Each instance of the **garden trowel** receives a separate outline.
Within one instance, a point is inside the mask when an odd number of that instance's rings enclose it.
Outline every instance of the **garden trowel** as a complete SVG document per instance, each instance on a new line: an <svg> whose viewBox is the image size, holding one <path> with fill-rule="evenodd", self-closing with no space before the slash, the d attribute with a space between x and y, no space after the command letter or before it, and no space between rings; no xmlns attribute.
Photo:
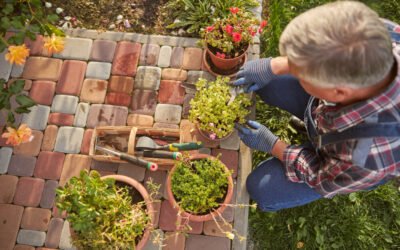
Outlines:
<svg viewBox="0 0 400 250"><path fill-rule="evenodd" d="M195 150L199 149L203 147L203 143L201 142L178 143L173 143L161 146L156 143L152 138L146 136L142 136L137 140L136 145L135 149L139 150L165 150L174 152L178 151Z"/></svg>

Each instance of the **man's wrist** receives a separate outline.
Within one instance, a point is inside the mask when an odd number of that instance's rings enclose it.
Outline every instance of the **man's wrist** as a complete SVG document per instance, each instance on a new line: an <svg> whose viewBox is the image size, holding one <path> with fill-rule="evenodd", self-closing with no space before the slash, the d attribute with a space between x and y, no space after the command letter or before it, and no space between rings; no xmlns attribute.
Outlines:
<svg viewBox="0 0 400 250"><path fill-rule="evenodd" d="M288 74L289 72L289 66L287 57L276 57L271 59L270 64L272 73L276 75L281 75Z"/></svg>
<svg viewBox="0 0 400 250"><path fill-rule="evenodd" d="M285 149L290 145L278 139L274 145L272 149L271 154L276 157L280 160L283 161L283 157Z"/></svg>

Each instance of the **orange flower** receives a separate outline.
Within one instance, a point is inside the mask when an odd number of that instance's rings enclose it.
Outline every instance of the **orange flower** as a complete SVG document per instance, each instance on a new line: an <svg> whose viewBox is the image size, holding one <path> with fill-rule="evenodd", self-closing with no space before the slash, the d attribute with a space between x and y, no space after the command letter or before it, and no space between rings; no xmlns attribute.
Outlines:
<svg viewBox="0 0 400 250"><path fill-rule="evenodd" d="M32 140L33 138L31 129L25 124L21 124L17 131L16 129L10 127L6 127L8 132L6 132L2 134L2 138L7 138L6 144L11 144L12 146L16 146L22 143L28 142Z"/></svg>
<svg viewBox="0 0 400 250"><path fill-rule="evenodd" d="M239 12L239 8L237 7L230 7L230 12L233 14L237 14Z"/></svg>
<svg viewBox="0 0 400 250"><path fill-rule="evenodd" d="M55 53L61 52L64 48L64 39L61 37L57 36L53 33L51 37L45 37L44 40L45 41L44 46L50 54Z"/></svg>
<svg viewBox="0 0 400 250"><path fill-rule="evenodd" d="M12 45L8 47L8 51L9 51L5 56L5 58L8 62L12 64L14 63L18 65L22 65L24 64L26 59L29 55L29 50L24 43L23 45L16 46L12 46Z"/></svg>

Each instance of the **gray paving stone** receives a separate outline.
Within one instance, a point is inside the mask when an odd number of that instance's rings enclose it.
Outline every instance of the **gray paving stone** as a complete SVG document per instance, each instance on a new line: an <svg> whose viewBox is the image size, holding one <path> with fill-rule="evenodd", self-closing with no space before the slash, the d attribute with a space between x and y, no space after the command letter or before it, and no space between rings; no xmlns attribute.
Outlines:
<svg viewBox="0 0 400 250"><path fill-rule="evenodd" d="M49 114L50 114L50 107L41 105L36 105L30 108L30 113L26 114L23 114L22 121L22 123L24 123L28 125L31 129L38 130L43 130L46 128Z"/></svg>
<svg viewBox="0 0 400 250"><path fill-rule="evenodd" d="M56 194L56 192L55 191L58 186L58 182L54 180L47 180L44 185L44 187L40 202L40 207L49 209L53 207L54 201Z"/></svg>
<svg viewBox="0 0 400 250"><path fill-rule="evenodd" d="M143 249L144 250L161 250L162 248L162 244L158 244L157 242L153 242L155 238L156 239L161 239L161 241L164 237L164 233L162 230L158 229L151 232L150 238L147 242Z"/></svg>
<svg viewBox="0 0 400 250"><path fill-rule="evenodd" d="M24 244L34 246L43 246L46 237L46 233L44 232L33 230L29 230L21 229L18 234L17 241L18 244Z"/></svg>
<svg viewBox="0 0 400 250"><path fill-rule="evenodd" d="M54 151L56 151L66 153L76 154L80 152L84 131L84 129L82 128L69 127L65 126L66 127L61 127L59 128L56 140Z"/></svg>
<svg viewBox="0 0 400 250"><path fill-rule="evenodd" d="M172 47L170 46L162 46L159 53L159 56L157 65L160 67L169 67L170 65L172 51Z"/></svg>
<svg viewBox="0 0 400 250"><path fill-rule="evenodd" d="M184 50L186 50L182 47L174 47L172 51L172 52L170 60L170 67L173 68L181 68L183 62Z"/></svg>
<svg viewBox="0 0 400 250"><path fill-rule="evenodd" d="M99 62L89 62L87 68L86 74L86 78L98 79L107 80L109 79L111 72L111 68L112 64L111 63Z"/></svg>
<svg viewBox="0 0 400 250"><path fill-rule="evenodd" d="M5 60L5 56L8 52L8 50L7 49L0 53L0 79L4 79L7 81L8 81L12 70L12 64Z"/></svg>
<svg viewBox="0 0 400 250"><path fill-rule="evenodd" d="M66 35L72 36L75 37L87 38L92 39L96 39L99 33L99 32L95 30L91 30L85 29L75 28L77 29L72 29L65 31Z"/></svg>
<svg viewBox="0 0 400 250"><path fill-rule="evenodd" d="M234 130L234 131L231 136L230 136L226 139L220 142L220 147L224 149L233 150L239 150L240 144L240 138L239 138L237 130Z"/></svg>
<svg viewBox="0 0 400 250"><path fill-rule="evenodd" d="M20 78L22 75L24 68L25 64L23 65L17 65L15 64L12 66L11 77L16 78Z"/></svg>
<svg viewBox="0 0 400 250"><path fill-rule="evenodd" d="M159 56L160 48L160 46L155 44L145 44L142 46L139 63L141 65L155 66L157 64Z"/></svg>
<svg viewBox="0 0 400 250"><path fill-rule="evenodd" d="M11 160L12 152L13 154L13 149L9 147L4 147L0 148L0 174L3 174L7 172L8 171L8 167Z"/></svg>
<svg viewBox="0 0 400 250"><path fill-rule="evenodd" d="M37 158L32 156L18 155L12 155L10 163L8 169L8 174L18 176L33 176L33 174ZM2 157L1 160L2 162Z"/></svg>
<svg viewBox="0 0 400 250"><path fill-rule="evenodd" d="M158 104L156 107L155 116L155 120L156 122L165 123L179 124L181 120L182 107L178 105L166 104Z"/></svg>
<svg viewBox="0 0 400 250"><path fill-rule="evenodd" d="M70 114L75 114L76 109L78 104L79 98L75 96L65 95L55 95L53 101L51 108L52 113L53 112L56 112Z"/></svg>
<svg viewBox="0 0 400 250"><path fill-rule="evenodd" d="M250 61L259 59L261 57L257 54L249 53L247 55L247 61Z"/></svg>
<svg viewBox="0 0 400 250"><path fill-rule="evenodd" d="M89 115L90 106L88 103L84 103L82 102L78 104L75 114L73 126L78 127L85 127L87 119L88 113Z"/></svg>
<svg viewBox="0 0 400 250"><path fill-rule="evenodd" d="M81 38L74 38L68 37L66 38L65 39L65 45L64 49L61 53L52 55L56 58L67 59L69 59L82 60L87 61L89 58L91 51L93 41L91 39Z"/></svg>
<svg viewBox="0 0 400 250"><path fill-rule="evenodd" d="M214 81L216 77L207 72L203 71L189 71L188 74L187 83L194 84L200 79L198 78L203 78L209 81Z"/></svg>
<svg viewBox="0 0 400 250"><path fill-rule="evenodd" d="M96 38L97 39L109 40L118 41L122 40L124 35L124 32L120 32L109 31L105 32L99 32Z"/></svg>
<svg viewBox="0 0 400 250"><path fill-rule="evenodd" d="M118 174L127 176L132 178L140 182L142 182L144 179L146 169L142 167L127 163L123 163L119 165L118 170Z"/></svg>
<svg viewBox="0 0 400 250"><path fill-rule="evenodd" d="M60 249L76 249L72 244L71 239L71 235L69 226L69 222L66 220L64 223L61 234L59 246Z"/></svg>
<svg viewBox="0 0 400 250"><path fill-rule="evenodd" d="M135 89L141 89L158 90L159 88L161 77L161 68L157 67L149 66L139 66L137 70L136 76L135 79Z"/></svg>

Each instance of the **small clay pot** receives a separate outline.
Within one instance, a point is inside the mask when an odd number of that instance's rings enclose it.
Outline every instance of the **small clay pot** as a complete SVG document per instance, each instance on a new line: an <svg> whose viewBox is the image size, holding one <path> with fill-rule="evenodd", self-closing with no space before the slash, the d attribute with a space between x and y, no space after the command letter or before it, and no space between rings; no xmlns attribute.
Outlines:
<svg viewBox="0 0 400 250"><path fill-rule="evenodd" d="M199 128L199 126L197 126L197 128L200 134L205 138L210 141L214 141L219 142L223 141L229 138L233 133L233 131L229 133L229 134L225 136L220 138L216 137L215 139L211 139L210 136L211 133L207 131L205 131Z"/></svg>
<svg viewBox="0 0 400 250"><path fill-rule="evenodd" d="M240 55L236 57L227 59L218 57L209 49L209 46L207 46L206 49L207 54L209 55L212 62L214 66L221 70L228 71L232 70L233 69L239 65L243 58L244 58L247 51L247 49Z"/></svg>
<svg viewBox="0 0 400 250"><path fill-rule="evenodd" d="M228 185L227 190L224 201L223 201L221 206L209 213L204 215L198 215L192 214L183 210L178 204L172 192L172 185L171 183L173 174L176 170L176 164L168 174L167 179L166 185L168 200L172 206L177 212L181 211L181 217L189 219L190 221L201 222L213 220L213 216L214 217L218 218L218 214L222 214L225 209L227 204L231 201L233 193L233 180L231 174L228 177ZM190 160L197 160L207 158L211 158L216 159L215 157L205 154L195 154L190 156ZM225 171L230 173L229 169L221 162L224 166Z"/></svg>

